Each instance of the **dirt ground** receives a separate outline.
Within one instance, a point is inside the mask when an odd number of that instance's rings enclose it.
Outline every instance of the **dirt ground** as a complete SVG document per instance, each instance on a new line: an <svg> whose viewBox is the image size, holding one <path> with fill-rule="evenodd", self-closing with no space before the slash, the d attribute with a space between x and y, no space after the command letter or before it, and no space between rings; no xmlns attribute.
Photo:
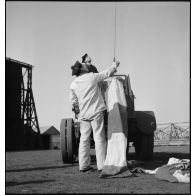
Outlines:
<svg viewBox="0 0 195 195"><path fill-rule="evenodd" d="M44 150L40 151L32 151L10 152L6 152L6 193L27 194L31 194L42 193L47 194L51 193L55 194L64 193L110 193L147 194L190 194L191 189L190 184L178 183L172 183L159 180L153 175L141 174L137 174L133 176L123 178L101 179L100 180L98 172L86 173L80 173L78 170L78 163L72 164L63 164L61 158L61 150ZM143 162L137 166L149 169L153 169L166 163L170 157L181 158L190 158L190 146L156 146L154 149L154 155L152 161L147 162ZM132 147L129 152L128 161L135 159L134 148ZM91 164L95 169L96 167L95 161Z"/></svg>

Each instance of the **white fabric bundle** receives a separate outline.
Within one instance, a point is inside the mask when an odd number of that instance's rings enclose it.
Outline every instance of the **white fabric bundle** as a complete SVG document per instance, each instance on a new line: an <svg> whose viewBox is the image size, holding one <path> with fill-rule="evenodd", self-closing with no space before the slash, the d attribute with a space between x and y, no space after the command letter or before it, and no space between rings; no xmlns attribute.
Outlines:
<svg viewBox="0 0 195 195"><path fill-rule="evenodd" d="M107 137L108 135L107 152L106 158L100 177L103 178L108 177L120 174L125 172L131 175L131 174L127 167L126 153L127 141L128 130L127 119L127 106L125 94L122 82L117 78L116 77L112 77L107 81L108 83L108 87L105 93L105 99L107 107L108 121L108 126Z"/></svg>
<svg viewBox="0 0 195 195"><path fill-rule="evenodd" d="M180 159L182 160L173 157L169 158L169 159L167 164L157 168L154 170L146 170L145 168L144 172L150 174L155 174L156 177L163 180L172 182L176 182L189 183L190 181L190 173L188 173L182 172L191 168L189 167L190 163L190 160L188 159ZM172 173L168 170L174 169L172 168L175 168L175 171L171 174ZM185 166L185 164L187 165L189 166ZM177 179L174 179L175 178Z"/></svg>

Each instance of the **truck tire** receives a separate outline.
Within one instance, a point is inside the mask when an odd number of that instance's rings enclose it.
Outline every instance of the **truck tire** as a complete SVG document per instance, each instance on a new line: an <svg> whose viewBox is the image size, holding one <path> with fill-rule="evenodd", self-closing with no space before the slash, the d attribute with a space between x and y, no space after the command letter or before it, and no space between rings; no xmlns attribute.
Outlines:
<svg viewBox="0 0 195 195"><path fill-rule="evenodd" d="M146 160L151 160L153 156L154 139L154 133L148 134L141 133L139 132L134 143L136 155L137 160L143 160L148 161Z"/></svg>
<svg viewBox="0 0 195 195"><path fill-rule="evenodd" d="M74 125L72 117L67 119L63 119L61 120L60 129L61 147L61 151L63 163L72 163L74 162L75 144L74 145L75 141Z"/></svg>

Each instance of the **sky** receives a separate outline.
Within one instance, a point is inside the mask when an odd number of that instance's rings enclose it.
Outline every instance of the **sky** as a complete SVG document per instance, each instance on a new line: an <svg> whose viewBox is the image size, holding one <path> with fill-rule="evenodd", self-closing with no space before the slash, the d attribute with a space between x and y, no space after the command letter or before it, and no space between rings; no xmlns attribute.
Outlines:
<svg viewBox="0 0 195 195"><path fill-rule="evenodd" d="M190 2L116 2L73 2L56 2L52 1L44 2L23 1L7 2L6 3L6 56L33 65L32 84L34 99L40 127L45 126L53 125L59 130L61 119L74 117L71 107L69 96L69 87L71 83L75 78L71 75L71 71L70 67L86 53L90 55L92 59L92 63L101 71L112 65L114 54L115 20L115 4L116 6L116 57L120 62L117 74L129 74L132 89L136 97L135 102L135 110L154 111L157 124L176 122L190 122L190 24Z"/></svg>

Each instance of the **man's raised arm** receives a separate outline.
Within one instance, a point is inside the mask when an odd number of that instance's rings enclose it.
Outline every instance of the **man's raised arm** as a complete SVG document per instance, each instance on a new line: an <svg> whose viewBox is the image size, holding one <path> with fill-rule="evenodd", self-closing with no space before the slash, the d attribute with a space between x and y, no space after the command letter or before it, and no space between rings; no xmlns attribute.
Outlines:
<svg viewBox="0 0 195 195"><path fill-rule="evenodd" d="M113 65L107 69L99 73L97 73L95 74L98 82L102 81L107 78L113 75L116 71L118 66L119 66L120 62L118 61L114 62L113 61Z"/></svg>

